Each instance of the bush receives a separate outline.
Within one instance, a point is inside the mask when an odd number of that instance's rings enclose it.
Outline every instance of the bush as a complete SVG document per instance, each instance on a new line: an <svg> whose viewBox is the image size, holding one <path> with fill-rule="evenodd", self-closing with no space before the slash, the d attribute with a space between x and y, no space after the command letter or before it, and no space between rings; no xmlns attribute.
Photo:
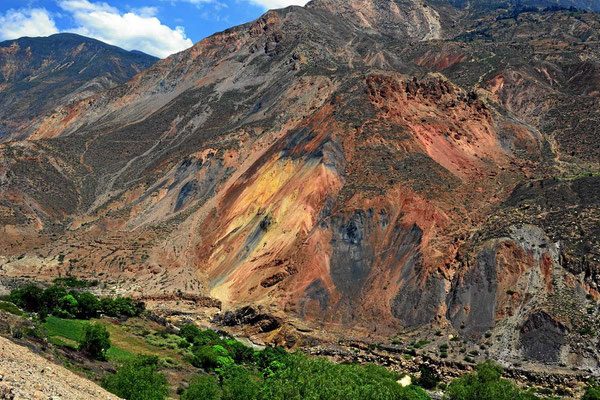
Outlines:
<svg viewBox="0 0 600 400"><path fill-rule="evenodd" d="M595 383L596 382L591 382L586 388L585 392L582 398L582 400L600 400L600 386Z"/></svg>
<svg viewBox="0 0 600 400"><path fill-rule="evenodd" d="M24 316L25 314L24 312L17 307L14 303L2 301L0 299L0 311L4 311L18 316Z"/></svg>
<svg viewBox="0 0 600 400"><path fill-rule="evenodd" d="M421 373L420 377L416 382L417 385L426 389L433 389L438 385L439 379L437 375L433 369L427 366L420 366L420 373Z"/></svg>
<svg viewBox="0 0 600 400"><path fill-rule="evenodd" d="M243 363L253 363L255 360L255 353L253 349L245 345L238 341L234 340L227 340L226 343L228 352L236 363L242 364Z"/></svg>
<svg viewBox="0 0 600 400"><path fill-rule="evenodd" d="M210 346L197 346L192 350L193 356L190 363L197 368L202 368L208 371L215 369L219 366L219 354Z"/></svg>
<svg viewBox="0 0 600 400"><path fill-rule="evenodd" d="M221 372L221 376L223 383L223 400L244 400L257 399L261 390L262 384L260 375L245 368L237 365L233 365L226 368Z"/></svg>
<svg viewBox="0 0 600 400"><path fill-rule="evenodd" d="M201 330L196 326L193 324L184 324L180 329L178 333L178 335L185 339L188 343L193 343L195 338L201 334Z"/></svg>
<svg viewBox="0 0 600 400"><path fill-rule="evenodd" d="M157 372L157 367L159 359L155 356L139 356L134 359L126 362L120 367L116 373L108 375L102 380L102 386L107 390L114 394L127 400L161 400L166 399L168 392L168 383L166 378L161 374Z"/></svg>
<svg viewBox="0 0 600 400"><path fill-rule="evenodd" d="M181 396L181 400L220 400L222 396L221 390L218 381L213 376L205 375L200 376L196 376L192 378L188 389L183 392Z"/></svg>
<svg viewBox="0 0 600 400"><path fill-rule="evenodd" d="M489 360L483 363L478 365L475 373L465 375L455 380L448 386L445 399L454 400L529 400L538 399L534 395L527 393L508 380L501 378L503 369Z"/></svg>
<svg viewBox="0 0 600 400"><path fill-rule="evenodd" d="M106 352L110 347L109 333L103 325L99 324L92 324L85 327L85 333L79 344L79 350L87 353L94 358L100 360L106 360Z"/></svg>

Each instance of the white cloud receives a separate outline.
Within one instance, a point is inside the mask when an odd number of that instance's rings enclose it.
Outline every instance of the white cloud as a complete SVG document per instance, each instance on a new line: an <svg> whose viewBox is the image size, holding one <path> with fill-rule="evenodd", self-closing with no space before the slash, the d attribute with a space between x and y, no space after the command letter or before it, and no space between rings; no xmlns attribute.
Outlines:
<svg viewBox="0 0 600 400"><path fill-rule="evenodd" d="M123 14L116 8L102 2L92 2L88 0L60 0L59 4L61 8L72 15L77 25L74 29L70 29L69 31L93 38L130 50L139 50L162 58L190 47L194 44L186 35L183 27L178 27L174 29L162 24L160 20L153 15L154 10L150 8L128 12Z"/></svg>
<svg viewBox="0 0 600 400"><path fill-rule="evenodd" d="M54 34L58 32L55 22L46 10L41 8L30 9L8 10L5 14L0 13L0 40L16 39L25 36L35 37L40 36L46 36Z"/></svg>
<svg viewBox="0 0 600 400"><path fill-rule="evenodd" d="M282 8L293 5L303 6L307 4L309 0L248 0L252 3L263 7L267 9L275 9Z"/></svg>

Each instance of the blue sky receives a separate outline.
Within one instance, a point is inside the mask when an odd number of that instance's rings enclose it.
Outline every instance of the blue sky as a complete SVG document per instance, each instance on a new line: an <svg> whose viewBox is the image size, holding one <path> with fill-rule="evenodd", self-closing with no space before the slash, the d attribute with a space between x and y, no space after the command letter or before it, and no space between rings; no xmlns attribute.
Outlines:
<svg viewBox="0 0 600 400"><path fill-rule="evenodd" d="M131 50L136 49L163 58L173 53L186 49L203 38L232 26L253 20L263 14L267 9L284 7L290 5L304 5L308 0L103 0L0 0L0 41L26 36L46 36L60 32L72 32L95 38Z"/></svg>

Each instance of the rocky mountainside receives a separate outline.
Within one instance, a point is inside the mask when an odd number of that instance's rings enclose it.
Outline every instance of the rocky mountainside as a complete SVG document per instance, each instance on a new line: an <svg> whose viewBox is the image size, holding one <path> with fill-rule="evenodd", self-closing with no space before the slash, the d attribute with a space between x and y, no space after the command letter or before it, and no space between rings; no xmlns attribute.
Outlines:
<svg viewBox="0 0 600 400"><path fill-rule="evenodd" d="M2 224L0 270L5 278L52 277L64 273L113 281L115 289L148 298L167 295L212 298L228 310L251 304L296 326L319 327L337 337L354 333L387 339L403 332L441 330L484 344L489 354L506 363L541 363L599 371L597 346L600 252L600 14L555 8L502 8L458 7L442 1L398 0L315 0L306 6L270 11L256 21L224 31L156 64L123 85L60 108L37 122L29 141L0 145L0 220Z"/></svg>
<svg viewBox="0 0 600 400"><path fill-rule="evenodd" d="M0 141L27 136L32 128L30 121L42 117L58 105L65 105L73 101L80 100L94 94L119 85L129 80L136 74L152 65L158 59L140 52L131 52L88 38L73 34L57 34L48 37L28 38L7 41L0 43Z"/></svg>

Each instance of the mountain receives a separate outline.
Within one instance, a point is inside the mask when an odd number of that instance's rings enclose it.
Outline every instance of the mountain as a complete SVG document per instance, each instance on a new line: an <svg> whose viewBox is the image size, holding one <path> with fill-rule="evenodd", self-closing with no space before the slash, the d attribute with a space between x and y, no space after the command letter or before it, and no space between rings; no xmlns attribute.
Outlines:
<svg viewBox="0 0 600 400"><path fill-rule="evenodd" d="M195 299L194 312L207 312L202 305L221 304L226 311L249 305L286 323L269 338L291 345L350 336L378 340L443 332L482 345L487 354L506 363L589 369L597 373L600 356L589 332L597 331L600 269L600 120L600 14L553 8L462 8L442 1L398 0L314 0L306 6L270 11L257 20L211 36L185 51L160 61L122 85L62 107L38 121L28 141L0 145L1 268L5 279L32 277L44 280L63 273L106 280L116 292L126 292L177 309L179 300Z"/></svg>
<svg viewBox="0 0 600 400"><path fill-rule="evenodd" d="M136 74L156 63L156 58L140 52L129 52L96 40L73 34L57 34L48 37L26 38L0 42L0 137L18 138L26 135L33 128L29 122L43 116L58 105L64 105L114 87L126 82Z"/></svg>

